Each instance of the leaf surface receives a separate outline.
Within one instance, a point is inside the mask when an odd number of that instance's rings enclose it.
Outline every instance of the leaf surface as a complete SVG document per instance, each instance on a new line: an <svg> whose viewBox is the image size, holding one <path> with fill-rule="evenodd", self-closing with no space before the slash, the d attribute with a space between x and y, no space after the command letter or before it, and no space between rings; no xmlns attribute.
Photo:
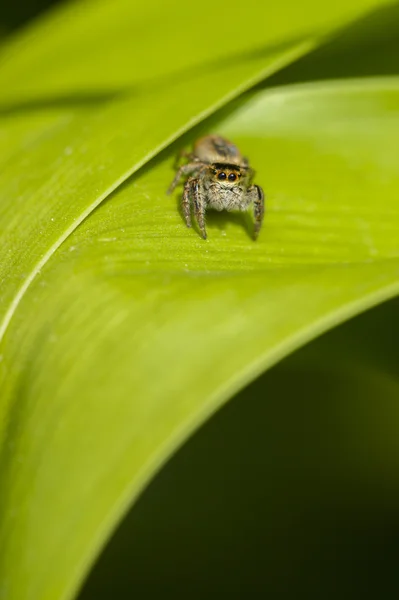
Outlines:
<svg viewBox="0 0 399 600"><path fill-rule="evenodd" d="M256 14L251 27L243 27L241 18L230 18L228 38L212 24L225 12L225 2L204 0L199 14L197 5L189 2L182 11L181 1L141 3L124 0L86 0L68 4L4 46L0 55L1 120L0 131L0 211L0 339L30 283L56 249L95 207L143 164L183 132L274 71L310 50L332 31L379 4L371 0L353 0L350 5L342 1L320 11L313 0L308 0L300 6L292 0L287 0L279 6L251 1L245 6L247 15ZM229 4L229 15L242 14L242 2L235 0ZM207 24L212 26L212 40L207 44ZM193 23L199 24L193 35Z"/></svg>
<svg viewBox="0 0 399 600"><path fill-rule="evenodd" d="M207 242L193 230L186 230L177 208L178 198L164 195L172 175L173 156L179 144L161 155L120 188L74 231L29 287L6 332L1 349L2 399L0 421L2 426L0 539L2 548L0 580L13 599L71 598L96 554L124 512L164 461L194 430L228 398L266 368L324 330L398 292L399 168L392 151L399 134L399 84L396 78L284 87L257 92L213 128L234 140L250 158L268 198L268 211L260 239L252 242L250 225L243 215L209 215ZM186 140L191 142L199 131L193 131Z"/></svg>

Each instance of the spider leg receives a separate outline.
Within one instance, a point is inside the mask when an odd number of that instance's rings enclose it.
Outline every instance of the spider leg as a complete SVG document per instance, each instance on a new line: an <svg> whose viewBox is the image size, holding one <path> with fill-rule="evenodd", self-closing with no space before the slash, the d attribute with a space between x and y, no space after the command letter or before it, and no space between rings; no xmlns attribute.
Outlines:
<svg viewBox="0 0 399 600"><path fill-rule="evenodd" d="M169 195L173 192L175 188L178 184L180 180L184 175L188 175L193 173L201 168L201 163L191 162L180 167L177 172L167 192Z"/></svg>
<svg viewBox="0 0 399 600"><path fill-rule="evenodd" d="M257 185L252 185L249 191L253 197L254 213L255 220L254 233L254 239L257 239L262 225L265 209L264 193L262 188Z"/></svg>
<svg viewBox="0 0 399 600"><path fill-rule="evenodd" d="M187 227L191 227L191 208L190 203L192 192L192 185L193 179L191 178L185 182L181 205L183 214Z"/></svg>
<svg viewBox="0 0 399 600"><path fill-rule="evenodd" d="M203 239L207 238L206 228L205 227L205 219L206 201L204 195L201 190L200 183L200 179L191 179L191 186L193 197L194 214L200 230Z"/></svg>
<svg viewBox="0 0 399 600"><path fill-rule="evenodd" d="M254 224L254 231L253 236L256 241L259 234L261 228L265 210L264 194L263 189L257 185L253 185L248 188L247 193L245 199L240 208L240 210L246 211L252 203L253 206L255 223Z"/></svg>

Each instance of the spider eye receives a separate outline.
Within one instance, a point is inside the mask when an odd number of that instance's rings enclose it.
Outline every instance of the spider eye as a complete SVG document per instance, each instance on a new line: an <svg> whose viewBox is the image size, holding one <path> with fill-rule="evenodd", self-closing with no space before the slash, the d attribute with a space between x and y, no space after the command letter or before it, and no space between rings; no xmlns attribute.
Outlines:
<svg viewBox="0 0 399 600"><path fill-rule="evenodd" d="M237 177L236 176L234 173L230 173L228 177L229 180L231 181L235 181Z"/></svg>
<svg viewBox="0 0 399 600"><path fill-rule="evenodd" d="M222 172L220 172L218 176L218 179L221 180L225 180L227 176L226 177L226 173Z"/></svg>

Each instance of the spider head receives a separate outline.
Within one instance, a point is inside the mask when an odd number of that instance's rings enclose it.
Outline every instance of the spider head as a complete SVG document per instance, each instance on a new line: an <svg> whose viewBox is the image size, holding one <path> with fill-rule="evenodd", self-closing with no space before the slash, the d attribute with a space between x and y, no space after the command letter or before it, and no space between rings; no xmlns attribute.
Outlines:
<svg viewBox="0 0 399 600"><path fill-rule="evenodd" d="M225 184L230 186L234 186L238 184L245 173L245 168L239 166L234 164L224 163L213 163L210 167L211 173L214 180L219 183Z"/></svg>

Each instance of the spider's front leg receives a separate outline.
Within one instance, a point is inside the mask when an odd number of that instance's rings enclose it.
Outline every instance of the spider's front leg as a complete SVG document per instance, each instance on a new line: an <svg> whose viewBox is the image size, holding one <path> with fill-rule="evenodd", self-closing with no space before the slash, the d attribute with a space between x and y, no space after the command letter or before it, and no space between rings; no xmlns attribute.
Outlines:
<svg viewBox="0 0 399 600"><path fill-rule="evenodd" d="M265 209L265 205L264 194L263 189L257 185L253 185L248 188L247 194L248 204L253 203L254 209L254 216L255 220L254 231L254 239L257 239L262 225Z"/></svg>
<svg viewBox="0 0 399 600"><path fill-rule="evenodd" d="M192 174L201 169L202 164L198 162L191 162L181 166L178 170L167 192L170 195L174 190L183 176Z"/></svg>
<svg viewBox="0 0 399 600"><path fill-rule="evenodd" d="M205 194L201 185L201 181L198 177L197 179L191 179L191 185L192 195L194 210L195 217L199 227L203 239L207 238L205 223L206 199Z"/></svg>
<svg viewBox="0 0 399 600"><path fill-rule="evenodd" d="M195 181L192 177L185 182L184 189L183 193L181 207L182 205L182 210L186 225L190 228L192 224L191 223L191 206L192 188L192 184L194 180Z"/></svg>

